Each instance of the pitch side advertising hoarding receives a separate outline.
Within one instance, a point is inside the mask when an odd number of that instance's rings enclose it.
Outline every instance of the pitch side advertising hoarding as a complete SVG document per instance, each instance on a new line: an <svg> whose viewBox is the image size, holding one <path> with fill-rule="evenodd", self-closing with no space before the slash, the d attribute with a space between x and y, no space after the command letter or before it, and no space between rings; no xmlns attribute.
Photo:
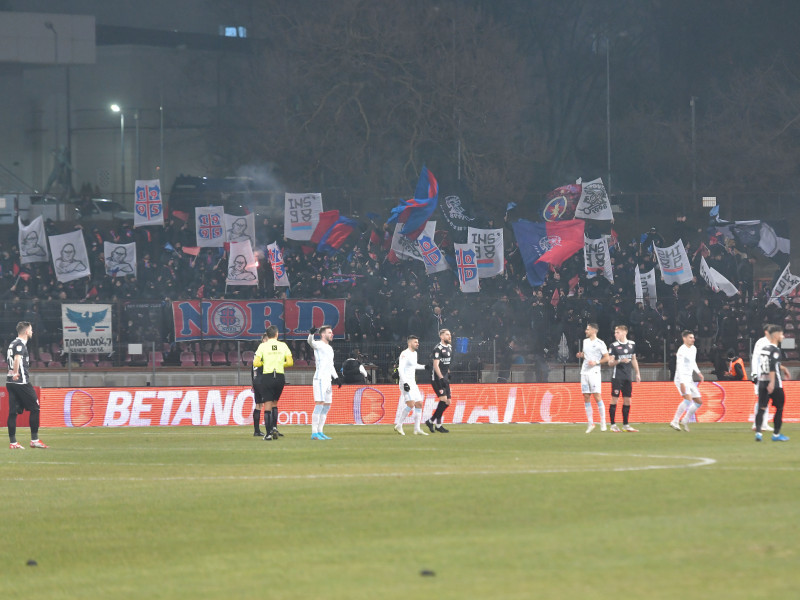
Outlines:
<svg viewBox="0 0 800 600"><path fill-rule="evenodd" d="M85 427L94 426L129 427L203 425L252 425L253 395L249 387L234 387L54 388L40 389L41 422L44 427ZM553 383L546 384L453 384L453 404L445 415L445 423L582 423L587 419L579 383ZM326 423L341 424L392 425L398 413L400 393L396 385L334 387L332 406ZM750 382L706 382L699 385L704 401L695 416L699 423L751 421L755 397ZM669 423L681 398L672 382L647 382L635 385L630 419L634 423ZM287 386L279 402L279 424L284 425L308 425L314 405L310 386ZM433 391L421 386L425 398L424 417L428 417L437 405ZM784 421L800 421L800 403L787 402ZM786 382L787 398L795 397L800 390L800 382ZM0 396L0 420L7 414L7 401ZM609 399L610 384L603 383L603 397Z"/></svg>

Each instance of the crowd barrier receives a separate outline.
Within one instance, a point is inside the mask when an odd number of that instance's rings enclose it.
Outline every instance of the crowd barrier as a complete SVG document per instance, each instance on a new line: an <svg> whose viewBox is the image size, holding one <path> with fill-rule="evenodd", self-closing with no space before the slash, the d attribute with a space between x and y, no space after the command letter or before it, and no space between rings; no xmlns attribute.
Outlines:
<svg viewBox="0 0 800 600"><path fill-rule="evenodd" d="M58 388L39 388L42 427L52 427L226 425L252 425L253 395L249 386L222 387ZM578 383L545 383L537 384L452 384L453 401L445 416L445 423L574 423L586 421L583 398ZM332 407L326 420L331 424L393 424L400 407L400 392L396 385L334 386ZM702 423L751 421L754 402L754 387L748 382L705 382L700 385L704 405L696 412L696 420ZM680 399L673 382L645 382L634 385L631 418L632 423L670 422ZM279 424L309 425L313 406L311 386L286 386L279 404ZM800 391L800 382L791 381L784 384L787 398L784 421L800 421L800 402L793 401ZM436 399L430 387L420 386L425 397L424 416L429 416L435 408ZM6 423L8 402L5 388L0 388L0 426ZM607 405L610 398L610 384L603 383L602 396ZM18 426L27 426L27 412L18 419Z"/></svg>

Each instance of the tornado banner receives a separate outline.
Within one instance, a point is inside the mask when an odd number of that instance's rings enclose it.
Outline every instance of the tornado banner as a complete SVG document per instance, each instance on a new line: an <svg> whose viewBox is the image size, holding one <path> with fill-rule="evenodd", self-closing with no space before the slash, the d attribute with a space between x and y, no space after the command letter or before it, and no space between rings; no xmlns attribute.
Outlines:
<svg viewBox="0 0 800 600"><path fill-rule="evenodd" d="M172 303L175 334L175 341L226 340L250 340L259 341L270 325L278 327L280 338L290 340L303 340L307 338L309 329L326 325L331 326L335 339L343 339L345 335L345 299L315 300L288 299L271 301L261 300L244 301L210 300L195 300L177 301Z"/></svg>
<svg viewBox="0 0 800 600"><path fill-rule="evenodd" d="M113 349L112 314L112 305L102 304L62 304L62 316L63 344L65 352L88 354L99 353L110 353Z"/></svg>
<svg viewBox="0 0 800 600"><path fill-rule="evenodd" d="M120 427L252 425L253 395L251 387L234 386L230 387L140 388L44 388L40 389L41 424L50 427ZM453 384L453 405L445 414L446 424L483 423L584 423L586 416L579 383L546 383L542 384ZM332 406L327 418L327 424L392 425L402 406L397 385L334 387ZM752 420L754 397L752 384L748 382L704 382L699 385L705 401L692 419L702 424L725 423L747 423ZM633 385L638 402L631 409L631 423L668 423L672 418L679 398L672 382L648 382ZM311 385L292 385L285 388L279 402L279 425L309 425L314 407ZM438 403L432 390L423 390L424 397L423 419L429 418ZM783 421L791 423L800 421L800 404L787 402ZM800 391L800 382L786 382L786 396L795 397ZM603 394L610 394L610 383L603 383ZM0 396L0 411L9 409ZM750 427L745 425L741 432L749 435Z"/></svg>

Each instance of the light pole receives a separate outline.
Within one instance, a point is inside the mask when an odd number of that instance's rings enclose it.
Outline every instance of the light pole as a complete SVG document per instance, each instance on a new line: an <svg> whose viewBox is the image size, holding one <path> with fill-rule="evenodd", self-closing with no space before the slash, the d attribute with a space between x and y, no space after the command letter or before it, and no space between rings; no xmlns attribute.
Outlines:
<svg viewBox="0 0 800 600"><path fill-rule="evenodd" d="M122 199L124 199L125 179L125 157L124 134L124 112L118 104L112 104L110 108L112 112L120 114L120 141L121 155L121 183L120 183L122 195Z"/></svg>
<svg viewBox="0 0 800 600"><path fill-rule="evenodd" d="M56 69L58 68L59 59L58 50L58 34L52 22L46 21L44 24L45 28L51 31L54 37L54 61ZM60 142L59 135L59 129L58 108L55 96L54 99L54 135L56 152L58 152Z"/></svg>
<svg viewBox="0 0 800 600"><path fill-rule="evenodd" d="M607 177L606 188L608 196L611 197L612 181L612 165L611 142L611 90L610 67L610 40L606 35L606 93L606 123L607 145Z"/></svg>

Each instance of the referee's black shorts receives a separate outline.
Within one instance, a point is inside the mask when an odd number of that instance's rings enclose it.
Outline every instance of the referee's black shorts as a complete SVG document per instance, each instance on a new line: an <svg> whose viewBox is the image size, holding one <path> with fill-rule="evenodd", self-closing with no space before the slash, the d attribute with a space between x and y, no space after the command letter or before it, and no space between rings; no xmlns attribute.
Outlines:
<svg viewBox="0 0 800 600"><path fill-rule="evenodd" d="M264 373L261 377L260 386L261 398L261 402L278 402L285 385L285 375L281 373Z"/></svg>
<svg viewBox="0 0 800 600"><path fill-rule="evenodd" d="M21 414L25 410L32 412L39 411L39 402L32 383L19 384L10 382L6 384L9 398L9 414Z"/></svg>

